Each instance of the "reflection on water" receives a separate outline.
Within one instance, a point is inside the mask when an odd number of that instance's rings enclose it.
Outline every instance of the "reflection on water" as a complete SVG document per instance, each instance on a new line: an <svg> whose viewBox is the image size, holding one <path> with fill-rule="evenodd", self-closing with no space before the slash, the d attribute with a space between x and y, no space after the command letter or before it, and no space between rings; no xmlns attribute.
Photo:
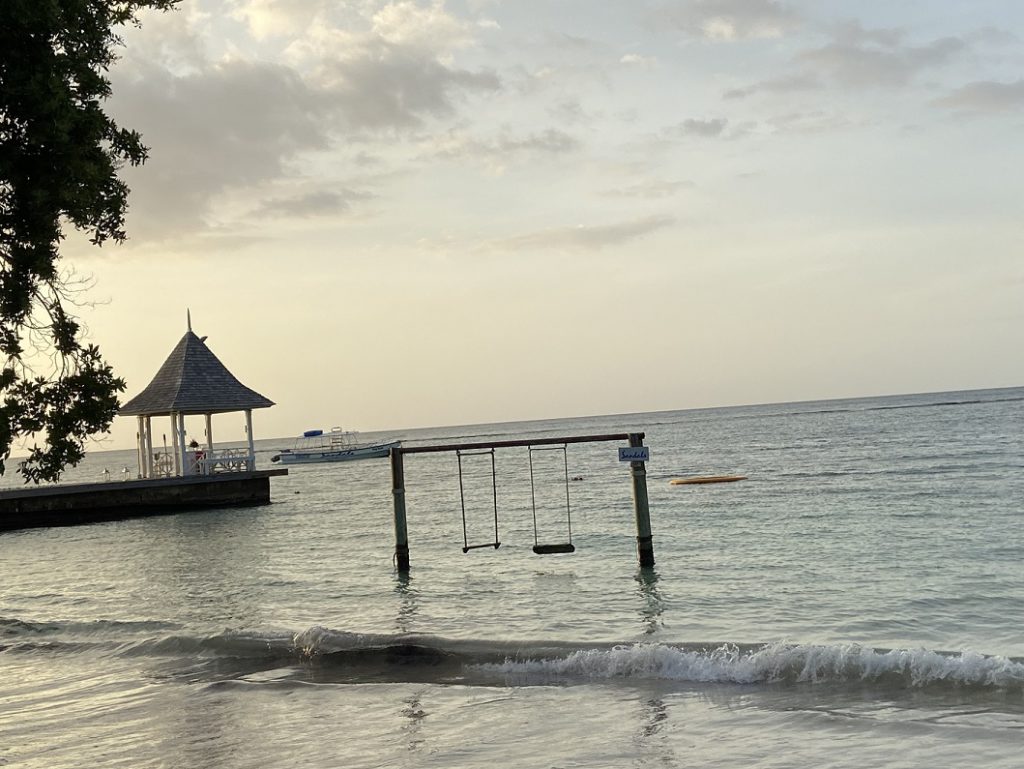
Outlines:
<svg viewBox="0 0 1024 769"><path fill-rule="evenodd" d="M662 615L666 606L658 587L659 576L654 567L638 569L635 579L638 586L636 591L643 602L639 611L645 634L650 635L655 633L664 626Z"/></svg>
<svg viewBox="0 0 1024 769"><path fill-rule="evenodd" d="M662 766L678 766L676 754L669 732L665 727L669 725L669 713L667 705L661 697L654 697L640 701L639 725L633 739L638 753L633 765L640 767L657 765Z"/></svg>
<svg viewBox="0 0 1024 769"><path fill-rule="evenodd" d="M654 698L644 702L643 713L643 718L641 726L641 737L648 738L658 733L661 729L668 716L667 708L664 702L661 698Z"/></svg>
<svg viewBox="0 0 1024 769"><path fill-rule="evenodd" d="M178 707L165 709L169 716L162 723L164 744L161 754L166 755L182 755L184 764L197 769L213 769L227 765L240 748L240 735L251 734L251 726L243 709L224 696L188 697L177 695Z"/></svg>
<svg viewBox="0 0 1024 769"><path fill-rule="evenodd" d="M418 592L411 586L412 578L407 574L397 573L395 579L395 587L393 592L397 595L399 600L395 622L395 627L398 632L404 634L412 632L418 610Z"/></svg>
<svg viewBox="0 0 1024 769"><path fill-rule="evenodd" d="M421 733L423 722L427 714L423 708L421 698L423 693L417 692L402 701L403 705L400 713L406 720L401 728L406 740L406 747L409 752L415 752L420 751L425 740Z"/></svg>

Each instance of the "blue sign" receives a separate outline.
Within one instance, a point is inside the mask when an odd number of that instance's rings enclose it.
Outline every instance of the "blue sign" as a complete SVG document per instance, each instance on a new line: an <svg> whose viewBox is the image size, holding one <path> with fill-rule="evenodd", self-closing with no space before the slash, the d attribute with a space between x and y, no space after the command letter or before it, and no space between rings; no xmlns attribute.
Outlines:
<svg viewBox="0 0 1024 769"><path fill-rule="evenodd" d="M621 447L618 449L619 461L624 462L631 462L636 461L641 462L645 462L649 461L649 447L644 446L638 447Z"/></svg>

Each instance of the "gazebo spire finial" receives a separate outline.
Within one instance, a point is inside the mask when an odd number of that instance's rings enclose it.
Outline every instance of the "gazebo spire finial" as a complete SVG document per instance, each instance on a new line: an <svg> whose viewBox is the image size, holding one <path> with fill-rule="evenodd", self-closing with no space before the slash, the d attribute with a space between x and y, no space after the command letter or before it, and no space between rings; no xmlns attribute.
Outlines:
<svg viewBox="0 0 1024 769"><path fill-rule="evenodd" d="M190 309L187 308L186 313L187 311L187 330L188 332L192 332L191 320L190 313Z"/></svg>

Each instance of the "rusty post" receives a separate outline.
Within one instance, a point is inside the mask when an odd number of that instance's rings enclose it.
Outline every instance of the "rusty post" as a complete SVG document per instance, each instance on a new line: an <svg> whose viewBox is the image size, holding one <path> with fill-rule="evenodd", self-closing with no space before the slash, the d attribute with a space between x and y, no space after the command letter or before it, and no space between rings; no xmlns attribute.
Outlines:
<svg viewBox="0 0 1024 769"><path fill-rule="evenodd" d="M641 568L654 567L654 558L645 465L644 461L630 461L630 467L637 532L637 545L639 564ZM643 433L630 433L629 438L629 447L634 448L643 447Z"/></svg>
<svg viewBox="0 0 1024 769"><path fill-rule="evenodd" d="M401 574L408 574L410 566L405 497L403 451L401 447L395 447L390 450L390 455L392 472L394 507L395 553L395 560L397 571Z"/></svg>

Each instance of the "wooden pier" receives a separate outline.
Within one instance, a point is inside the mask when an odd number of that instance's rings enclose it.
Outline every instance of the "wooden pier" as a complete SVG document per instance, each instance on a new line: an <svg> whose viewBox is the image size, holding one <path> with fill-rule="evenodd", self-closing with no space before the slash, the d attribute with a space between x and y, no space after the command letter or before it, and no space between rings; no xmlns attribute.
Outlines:
<svg viewBox="0 0 1024 769"><path fill-rule="evenodd" d="M170 514L183 511L225 507L264 505L270 502L270 477L286 475L289 470L282 468L256 471L223 473L204 476L191 476L24 488L0 491L0 531L76 525Z"/></svg>

